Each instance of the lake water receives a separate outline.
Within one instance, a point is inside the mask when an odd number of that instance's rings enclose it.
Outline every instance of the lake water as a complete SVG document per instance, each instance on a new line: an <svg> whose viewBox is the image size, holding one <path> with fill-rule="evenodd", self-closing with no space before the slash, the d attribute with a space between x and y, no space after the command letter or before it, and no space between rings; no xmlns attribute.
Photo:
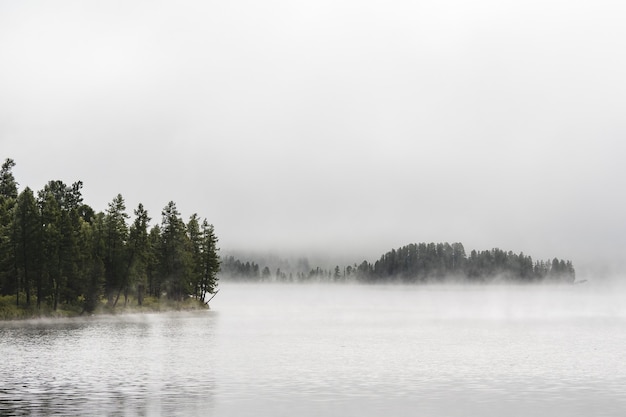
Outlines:
<svg viewBox="0 0 626 417"><path fill-rule="evenodd" d="M626 293L588 284L550 287L521 287L387 286L235 284L223 283L210 311L194 313L141 314L124 316L104 316L67 320L8 322L0 323L0 415L205 416L503 416L626 416Z"/></svg>

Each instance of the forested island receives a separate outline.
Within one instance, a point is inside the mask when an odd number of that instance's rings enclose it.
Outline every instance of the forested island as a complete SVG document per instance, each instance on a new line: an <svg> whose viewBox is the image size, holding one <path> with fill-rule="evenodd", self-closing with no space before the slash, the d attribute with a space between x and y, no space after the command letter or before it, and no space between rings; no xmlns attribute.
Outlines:
<svg viewBox="0 0 626 417"><path fill-rule="evenodd" d="M194 213L185 223L174 202L170 201L161 212L161 223L151 226L148 212L141 204L134 210L134 220L129 225L124 198L119 194L109 203L106 210L97 212L84 202L81 193L83 185L80 180L69 185L57 180L51 181L35 194L28 186L18 193L18 185L12 173L15 162L7 158L0 169L0 318L9 318L90 313L101 311L111 312L131 304L149 309L176 308L201 308L207 294L215 292L220 264L214 226Z"/></svg>
<svg viewBox="0 0 626 417"><path fill-rule="evenodd" d="M496 248L479 252L473 249L467 257L464 247L461 243L421 243L406 245L383 254L374 264L365 261L342 267L338 265L333 268L310 267L307 259L300 259L292 266L288 261L272 260L277 266L275 272L266 265L262 268L254 261L242 261L232 256L222 258L222 274L224 278L237 281L315 282L408 283L487 283L496 281L518 283L529 283L552 282L572 283L575 279L575 270L571 261L557 259L536 261L522 253L518 254Z"/></svg>

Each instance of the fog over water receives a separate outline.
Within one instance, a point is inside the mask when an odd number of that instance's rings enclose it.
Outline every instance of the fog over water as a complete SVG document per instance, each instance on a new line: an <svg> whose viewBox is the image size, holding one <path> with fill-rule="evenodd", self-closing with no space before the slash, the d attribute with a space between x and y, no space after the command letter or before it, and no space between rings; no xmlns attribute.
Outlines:
<svg viewBox="0 0 626 417"><path fill-rule="evenodd" d="M623 390L626 380L625 331L626 313L623 291L589 284L558 286L426 286L238 284L224 283L218 296L213 300L211 312L105 316L68 320L0 322L0 372L4 379L0 391L1 415L218 416L296 415L303 416L335 415L526 416L621 416L626 406Z"/></svg>
<svg viewBox="0 0 626 417"><path fill-rule="evenodd" d="M530 254L536 259L571 259L576 267L602 276L624 271L623 251L626 246L624 153L626 74L626 5L617 1L473 1L418 2L399 0L334 1L208 2L193 0L154 2L138 0L120 2L27 0L0 4L0 150L18 162L14 172L21 186L40 190L48 180L84 181L84 201L100 211L120 192L130 210L142 202L157 223L161 209L172 199L186 218L194 212L214 223L223 249L286 253L290 256L333 256L371 260L391 248L414 242L459 242L478 250L497 248Z"/></svg>

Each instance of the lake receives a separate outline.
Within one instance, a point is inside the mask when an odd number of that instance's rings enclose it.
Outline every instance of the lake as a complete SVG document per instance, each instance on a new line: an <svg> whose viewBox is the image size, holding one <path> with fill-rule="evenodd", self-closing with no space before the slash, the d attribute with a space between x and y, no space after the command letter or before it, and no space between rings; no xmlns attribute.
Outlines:
<svg viewBox="0 0 626 417"><path fill-rule="evenodd" d="M146 314L0 323L0 416L56 416L79 415L110 416L399 416L403 415L454 416L623 416L626 412L626 292L591 284L560 286L396 286L244 284L222 283L209 312Z"/></svg>

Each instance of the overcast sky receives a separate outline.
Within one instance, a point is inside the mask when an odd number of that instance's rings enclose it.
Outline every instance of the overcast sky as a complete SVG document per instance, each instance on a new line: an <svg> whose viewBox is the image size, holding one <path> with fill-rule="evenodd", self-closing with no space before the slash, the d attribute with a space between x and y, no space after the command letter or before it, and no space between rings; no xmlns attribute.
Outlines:
<svg viewBox="0 0 626 417"><path fill-rule="evenodd" d="M467 250L500 247L540 259L554 256L573 260L575 265L623 264L626 239L626 2L602 0L348 1L335 0L293 1L0 1L0 157L16 160L14 173L21 186L39 190L48 180L83 181L85 202L101 212L119 192L125 197L129 214L141 201L158 223L161 209L172 199L186 219L195 211L215 225L222 250L271 250L305 255L318 252L373 261L386 250L413 242L462 241Z"/></svg>

